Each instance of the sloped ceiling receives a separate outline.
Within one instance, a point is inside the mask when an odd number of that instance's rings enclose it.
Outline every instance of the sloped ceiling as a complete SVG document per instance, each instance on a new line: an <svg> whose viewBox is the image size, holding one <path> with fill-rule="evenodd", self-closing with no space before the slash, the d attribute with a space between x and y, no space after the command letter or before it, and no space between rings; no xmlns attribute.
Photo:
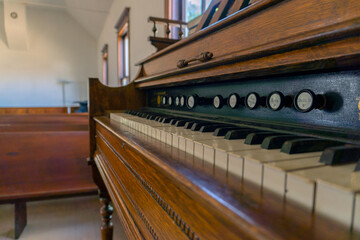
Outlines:
<svg viewBox="0 0 360 240"><path fill-rule="evenodd" d="M66 8L69 14L77 21L96 39L98 38L100 34L108 13L113 0L64 0L65 2Z"/></svg>
<svg viewBox="0 0 360 240"><path fill-rule="evenodd" d="M113 1L114 0L12 0L12 2L21 3L25 4L29 7L38 7L47 8L62 9L68 12L68 14L76 20L86 30L96 39L98 39Z"/></svg>

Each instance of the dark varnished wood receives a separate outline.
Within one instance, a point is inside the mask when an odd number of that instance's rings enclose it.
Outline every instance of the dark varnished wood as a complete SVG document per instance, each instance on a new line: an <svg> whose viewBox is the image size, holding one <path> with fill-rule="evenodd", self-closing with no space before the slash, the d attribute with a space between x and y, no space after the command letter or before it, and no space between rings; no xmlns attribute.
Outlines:
<svg viewBox="0 0 360 240"><path fill-rule="evenodd" d="M68 108L66 107L12 107L10 108L0 108L0 114L65 114L68 112ZM71 114L72 112L73 114L75 110L79 108L77 107L70 107Z"/></svg>
<svg viewBox="0 0 360 240"><path fill-rule="evenodd" d="M15 239L18 239L23 231L25 227L27 224L27 215L26 206L26 202L21 200L15 202L15 234Z"/></svg>
<svg viewBox="0 0 360 240"><path fill-rule="evenodd" d="M114 88L108 87L102 84L99 80L94 78L90 78L89 81L89 104L90 138L90 156L93 156L95 149L95 139L94 124L93 117L100 116L104 115L107 111L114 110L123 110L131 108L132 109L139 109L145 105L145 97L141 90L135 88L134 82L124 87Z"/></svg>
<svg viewBox="0 0 360 240"><path fill-rule="evenodd" d="M154 199L160 199L159 204L170 207L178 216L179 222L183 221L188 226L202 239L218 239L221 232L221 238L231 239L236 238L260 239L356 239L360 236L350 232L345 228L323 217L314 215L308 210L304 209L292 202L285 202L279 197L269 192L247 182L243 182L236 177L226 173L221 169L208 166L203 162L167 145L132 130L106 118L97 118L98 135L107 146L112 149L113 153L106 152L98 153L108 159L115 175L120 167L116 162L118 158L127 163L129 168L136 174L142 178L144 188L153 190ZM100 149L105 148L102 142ZM115 176L112 181L118 181ZM167 231L164 227L162 231Z"/></svg>
<svg viewBox="0 0 360 240"><path fill-rule="evenodd" d="M358 0L342 2L334 0L328 1L305 1L295 0L289 1L269 0L257 1L248 7L237 13L232 15L220 22L176 43L144 60L139 63L142 67L142 74L137 77L136 83L137 87L147 87L176 84L185 84L208 81L223 81L231 79L243 79L243 78L304 71L313 71L320 68L330 70L359 66L359 56L360 48L358 20L360 16ZM214 55L213 60L207 63L198 63L191 65L184 69L176 69L177 60L193 57L204 51L211 51Z"/></svg>
<svg viewBox="0 0 360 240"><path fill-rule="evenodd" d="M91 166L93 179L99 190L99 198L110 196L98 168L94 161L94 157L96 148L95 127L94 117L103 115L112 110L124 110L130 108L138 109L145 105L145 97L141 90L135 88L134 82L124 87L116 88L110 88L100 83L98 79L90 78L89 81L89 124L90 128L89 132L90 156L89 165ZM101 227L103 233L107 233L102 235L103 240L112 240L111 219L110 219L109 223ZM137 232L133 233L132 229L128 231L129 227L125 227L125 229L129 235L137 236ZM120 217L120 219L126 219L125 215ZM121 215L121 212L118 213Z"/></svg>
<svg viewBox="0 0 360 240"><path fill-rule="evenodd" d="M88 124L88 114L30 114L20 114L22 115L14 114L5 114L0 116L0 124L20 125L33 124L40 124L38 123L47 124L79 124L84 125ZM4 126L6 125L2 125L0 126Z"/></svg>
<svg viewBox="0 0 360 240"><path fill-rule="evenodd" d="M359 235L322 216L315 214L264 189L258 187L194 157L110 120L106 116L110 110L136 109L142 106L150 106L144 102L147 89L214 82L239 81L265 76L324 72L358 68L360 64L360 2L356 0L343 1L331 0L261 0L247 1L215 0L211 6L218 4L220 11L212 15L213 19L202 19L199 26L210 24L223 17L221 12L227 12L228 17L162 50L139 62L140 70L132 87L134 91L115 89L105 89L97 83L90 84L90 97L93 104L93 115L90 111L90 131L91 155L94 159L93 164L94 179L98 179L98 186L109 194L130 238L135 239L180 239L184 237L191 239L357 239ZM177 62L182 59L193 59L202 52L212 52L214 57L208 62L190 62L185 68L177 69ZM142 101L127 104L126 100L119 99L120 93L131 99L143 97ZM171 235L181 229L181 234Z"/></svg>
<svg viewBox="0 0 360 240"><path fill-rule="evenodd" d="M113 233L113 225L111 221L112 217L113 209L111 205L110 204L111 200L109 196L104 196L100 198L100 202L101 202L103 206L101 208L100 212L102 217L101 234L101 238L104 239L112 239Z"/></svg>
<svg viewBox="0 0 360 240"><path fill-rule="evenodd" d="M159 51L179 41L178 39L173 39L161 37L156 37L150 36L148 39L153 46Z"/></svg>

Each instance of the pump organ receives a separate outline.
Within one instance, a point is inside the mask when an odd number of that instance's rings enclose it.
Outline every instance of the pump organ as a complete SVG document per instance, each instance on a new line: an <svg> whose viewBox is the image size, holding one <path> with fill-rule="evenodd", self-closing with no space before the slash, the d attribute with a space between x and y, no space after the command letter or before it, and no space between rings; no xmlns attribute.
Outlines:
<svg viewBox="0 0 360 240"><path fill-rule="evenodd" d="M360 114L360 2L356 0L343 1L329 0L310 1L306 0L255 0L245 8L154 54L139 63L140 71L134 82L125 87L111 88L102 85L95 79L90 79L90 129L91 163L94 179L100 190L100 197L104 205L101 211L103 218L102 239L111 239L112 230L110 198L117 211L130 239L337 239L359 239L360 223L360 187L359 174ZM223 2L215 1L209 7L207 18L216 12ZM240 7L242 1L226 1Z"/></svg>

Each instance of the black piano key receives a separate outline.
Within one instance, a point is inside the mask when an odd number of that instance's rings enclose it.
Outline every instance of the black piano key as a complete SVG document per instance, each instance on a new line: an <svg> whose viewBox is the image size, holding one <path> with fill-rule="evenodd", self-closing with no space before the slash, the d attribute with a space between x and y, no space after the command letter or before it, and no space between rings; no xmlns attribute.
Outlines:
<svg viewBox="0 0 360 240"><path fill-rule="evenodd" d="M161 122L164 117L163 116L159 116L156 120L157 122Z"/></svg>
<svg viewBox="0 0 360 240"><path fill-rule="evenodd" d="M150 115L146 118L149 120L153 120L157 117L154 115Z"/></svg>
<svg viewBox="0 0 360 240"><path fill-rule="evenodd" d="M164 117L161 122L164 123L170 123L172 119L173 120L175 118L168 117Z"/></svg>
<svg viewBox="0 0 360 240"><path fill-rule="evenodd" d="M231 130L226 133L225 138L225 139L230 140L241 139L245 139L249 133L258 132L258 130L254 129L242 129L240 130Z"/></svg>
<svg viewBox="0 0 360 240"><path fill-rule="evenodd" d="M311 138L299 138L301 139L296 139L287 141L282 145L281 152L282 152L290 154L303 153L321 151L329 147L342 145L341 144L343 143L328 140Z"/></svg>
<svg viewBox="0 0 360 240"><path fill-rule="evenodd" d="M250 145L254 145L261 144L265 138L272 135L272 136L276 133L272 132L255 132L257 133L252 133L248 134L246 138L244 143Z"/></svg>
<svg viewBox="0 0 360 240"><path fill-rule="evenodd" d="M360 158L360 146L346 145L344 146L340 146L332 147L325 149L321 156L320 161L320 162L325 164L328 165L336 165L357 162Z"/></svg>
<svg viewBox="0 0 360 240"><path fill-rule="evenodd" d="M170 124L173 125L175 125L178 120L180 120L180 118L174 118L170 120Z"/></svg>
<svg viewBox="0 0 360 240"><path fill-rule="evenodd" d="M216 136L225 136L228 131L235 130L239 130L244 129L246 128L238 127L222 127L218 128L215 130L213 135Z"/></svg>
<svg viewBox="0 0 360 240"><path fill-rule="evenodd" d="M196 122L196 124L195 122L191 128L192 131L198 131L202 128L201 127L208 125L212 125L217 123L211 122Z"/></svg>
<svg viewBox="0 0 360 240"><path fill-rule="evenodd" d="M175 124L176 127L183 127L186 123L188 120L178 120Z"/></svg>
<svg viewBox="0 0 360 240"><path fill-rule="evenodd" d="M196 121L190 121L186 122L186 124L184 126L185 129L191 129L191 128L195 122Z"/></svg>
<svg viewBox="0 0 360 240"><path fill-rule="evenodd" d="M159 121L157 120L161 117L159 116L155 116L154 121Z"/></svg>
<svg viewBox="0 0 360 240"><path fill-rule="evenodd" d="M207 125L203 126L200 128L200 132L212 132L216 130L216 129L220 127L225 127L229 125L220 124L216 124L214 125Z"/></svg>
<svg viewBox="0 0 360 240"><path fill-rule="evenodd" d="M261 148L266 149L280 149L285 142L289 140L300 138L301 138L300 136L292 135L284 135L278 136L278 135L276 136L269 136L264 139L261 145Z"/></svg>

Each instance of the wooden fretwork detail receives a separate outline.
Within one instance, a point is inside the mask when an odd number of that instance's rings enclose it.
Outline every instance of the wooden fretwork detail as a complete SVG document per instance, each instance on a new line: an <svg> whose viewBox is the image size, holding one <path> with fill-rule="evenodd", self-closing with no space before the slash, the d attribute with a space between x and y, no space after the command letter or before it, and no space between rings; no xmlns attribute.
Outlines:
<svg viewBox="0 0 360 240"><path fill-rule="evenodd" d="M102 216L101 235L102 240L112 240L113 232L113 225L112 220L113 208L110 204L111 200L110 201L110 197L106 196L108 197L100 197L100 201L103 205L100 210L101 216Z"/></svg>
<svg viewBox="0 0 360 240"><path fill-rule="evenodd" d="M181 21L162 18L153 17L149 17L147 22L153 22L153 29L152 27L153 36L149 36L149 42L150 40L151 44L157 48L157 52L168 46L178 41L183 38L184 33L183 28L186 28L187 24L186 22ZM167 25L166 26L165 31L166 37L158 37L157 34L158 29L157 24L158 23ZM174 26L178 27L178 32L177 37L173 38L171 38L172 26Z"/></svg>

